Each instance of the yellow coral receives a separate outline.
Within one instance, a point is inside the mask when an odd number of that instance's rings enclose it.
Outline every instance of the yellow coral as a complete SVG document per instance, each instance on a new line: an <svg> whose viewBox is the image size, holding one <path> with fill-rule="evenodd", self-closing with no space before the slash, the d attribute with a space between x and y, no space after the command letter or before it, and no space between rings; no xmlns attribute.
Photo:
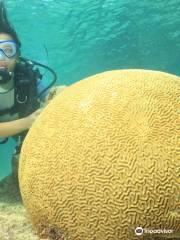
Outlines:
<svg viewBox="0 0 180 240"><path fill-rule="evenodd" d="M106 72L87 78L68 87L59 95L52 100L42 113L33 126L24 142L21 154L19 174L20 186L24 204L34 225L40 234L47 232L57 234L59 238L63 236L72 240L113 240L138 239L134 231L136 227L156 229L171 229L175 232L180 230L178 209L179 205L179 186L178 177L179 173L178 150L178 111L179 77L169 74L156 71L140 70L119 70Z"/></svg>

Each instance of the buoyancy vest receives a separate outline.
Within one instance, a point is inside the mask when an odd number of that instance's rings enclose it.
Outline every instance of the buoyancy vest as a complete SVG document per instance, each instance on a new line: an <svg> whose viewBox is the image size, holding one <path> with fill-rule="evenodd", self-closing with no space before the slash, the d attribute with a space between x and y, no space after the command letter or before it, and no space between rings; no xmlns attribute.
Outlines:
<svg viewBox="0 0 180 240"><path fill-rule="evenodd" d="M2 100L4 101L7 97L11 98L11 103L7 104L8 107L4 108L1 107L0 112L0 121L2 122L1 118L5 115L13 116L12 117L12 119L22 118L27 116L32 113L40 107L40 102L38 99L37 94L38 96L37 83L38 79L39 79L43 78L38 69L34 70L33 67L33 63L32 65L29 61L24 63L17 63L14 72L14 88L10 91L6 93L6 97L2 95ZM22 139L23 140L27 133L27 131L25 131L20 134L17 135L21 135ZM12 98L14 98L14 102L12 105ZM1 97L0 100L1 102Z"/></svg>

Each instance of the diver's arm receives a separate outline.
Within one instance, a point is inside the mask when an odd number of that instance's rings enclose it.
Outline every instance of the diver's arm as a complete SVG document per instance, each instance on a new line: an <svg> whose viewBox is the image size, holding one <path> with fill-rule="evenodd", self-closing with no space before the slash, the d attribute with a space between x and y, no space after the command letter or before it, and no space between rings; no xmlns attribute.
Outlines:
<svg viewBox="0 0 180 240"><path fill-rule="evenodd" d="M19 133L25 131L23 130L27 130L27 125L26 118L21 118L23 119L20 119L8 122L4 122L0 123L0 137L3 138L4 138L15 135Z"/></svg>
<svg viewBox="0 0 180 240"><path fill-rule="evenodd" d="M4 138L15 135L29 129L40 113L41 113L42 109L39 109L37 110L28 116L27 117L12 121L6 122L4 122L0 123L0 137L3 138Z"/></svg>

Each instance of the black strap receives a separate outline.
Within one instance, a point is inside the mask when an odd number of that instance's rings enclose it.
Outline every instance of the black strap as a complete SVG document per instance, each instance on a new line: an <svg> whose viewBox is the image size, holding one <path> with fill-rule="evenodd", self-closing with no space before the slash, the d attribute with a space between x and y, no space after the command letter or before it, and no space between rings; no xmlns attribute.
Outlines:
<svg viewBox="0 0 180 240"><path fill-rule="evenodd" d="M0 110L0 116L8 114L12 115L16 113L17 113L17 110L14 104L11 108L7 108L2 110Z"/></svg>
<svg viewBox="0 0 180 240"><path fill-rule="evenodd" d="M19 154L21 150L21 149L24 139L26 136L28 132L29 131L25 131L17 135L18 139L18 144L15 148L15 152L16 150L15 154Z"/></svg>

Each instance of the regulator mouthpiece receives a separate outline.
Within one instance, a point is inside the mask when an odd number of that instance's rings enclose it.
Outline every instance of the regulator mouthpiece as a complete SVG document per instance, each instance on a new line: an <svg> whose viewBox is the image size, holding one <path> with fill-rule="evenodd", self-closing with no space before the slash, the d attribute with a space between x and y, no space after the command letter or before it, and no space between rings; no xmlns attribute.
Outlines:
<svg viewBox="0 0 180 240"><path fill-rule="evenodd" d="M12 77L12 72L10 72L6 69L0 68L0 84L4 84L8 82L9 82Z"/></svg>

